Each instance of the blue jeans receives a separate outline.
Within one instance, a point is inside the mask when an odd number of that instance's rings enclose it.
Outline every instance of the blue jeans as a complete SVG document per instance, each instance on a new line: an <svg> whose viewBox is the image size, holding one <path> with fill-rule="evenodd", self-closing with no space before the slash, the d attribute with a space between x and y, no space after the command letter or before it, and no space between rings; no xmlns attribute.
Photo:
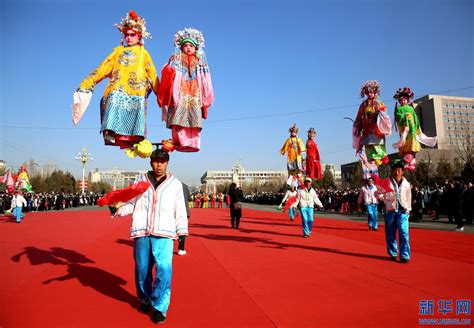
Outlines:
<svg viewBox="0 0 474 328"><path fill-rule="evenodd" d="M172 270L173 244L173 239L153 236L145 236L134 239L134 246L135 272L135 280L138 298L143 303L150 303L157 310L166 315L170 302ZM156 263L156 276L153 283L152 268Z"/></svg>
<svg viewBox="0 0 474 328"><path fill-rule="evenodd" d="M292 207L291 206L288 210L290 220L294 220L295 216L295 209Z"/></svg>
<svg viewBox="0 0 474 328"><path fill-rule="evenodd" d="M366 205L367 209L368 219L368 226L374 229L378 229L378 219L377 204L368 204Z"/></svg>
<svg viewBox="0 0 474 328"><path fill-rule="evenodd" d="M410 260L409 230L409 215L404 212L385 212L385 224L386 242L388 254L393 257L397 257L398 253L396 237L397 228L398 230L400 246L400 258Z"/></svg>
<svg viewBox="0 0 474 328"><path fill-rule="evenodd" d="M302 220L303 235L308 237L311 233L313 224L314 217L313 219L314 209L310 207L304 207L300 209Z"/></svg>
<svg viewBox="0 0 474 328"><path fill-rule="evenodd" d="M16 219L16 222L21 222L22 216L22 207L15 207L13 210L13 215Z"/></svg>

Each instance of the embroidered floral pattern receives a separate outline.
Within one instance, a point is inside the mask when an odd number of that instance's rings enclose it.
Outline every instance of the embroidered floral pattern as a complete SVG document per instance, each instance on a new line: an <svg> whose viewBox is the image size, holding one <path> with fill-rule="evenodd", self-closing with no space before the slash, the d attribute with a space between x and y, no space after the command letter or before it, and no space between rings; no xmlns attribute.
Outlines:
<svg viewBox="0 0 474 328"><path fill-rule="evenodd" d="M126 50L120 55L119 60L119 61L123 66L127 66L132 65L136 62L136 57L135 53L131 50Z"/></svg>
<svg viewBox="0 0 474 328"><path fill-rule="evenodd" d="M132 72L131 72L129 76L128 83L129 87L133 89L139 89L146 88L147 84L146 80L138 78L136 72L134 71Z"/></svg>
<svg viewBox="0 0 474 328"><path fill-rule="evenodd" d="M118 82L120 79L120 71L116 69L116 70L113 71L109 82L109 86L111 86Z"/></svg>

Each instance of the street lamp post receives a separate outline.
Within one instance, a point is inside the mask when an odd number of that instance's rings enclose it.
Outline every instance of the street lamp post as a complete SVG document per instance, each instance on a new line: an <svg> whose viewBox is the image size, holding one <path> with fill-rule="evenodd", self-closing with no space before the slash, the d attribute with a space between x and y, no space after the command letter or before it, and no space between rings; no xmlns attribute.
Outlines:
<svg viewBox="0 0 474 328"><path fill-rule="evenodd" d="M93 159L89 153L87 152L86 148L83 148L81 153L78 153L78 156L75 157L75 159L81 161L82 165L82 194L86 193L85 192L85 170L86 162Z"/></svg>

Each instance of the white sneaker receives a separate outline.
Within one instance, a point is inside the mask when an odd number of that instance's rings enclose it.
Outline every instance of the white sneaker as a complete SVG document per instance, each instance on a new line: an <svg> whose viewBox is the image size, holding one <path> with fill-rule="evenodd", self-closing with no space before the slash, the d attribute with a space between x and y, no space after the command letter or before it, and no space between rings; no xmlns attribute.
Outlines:
<svg viewBox="0 0 474 328"><path fill-rule="evenodd" d="M460 232L464 231L464 227L459 227L461 228L455 228L454 231L459 232Z"/></svg>
<svg viewBox="0 0 474 328"><path fill-rule="evenodd" d="M178 255L183 256L181 255L186 255L187 254L186 250L179 250L178 253Z"/></svg>

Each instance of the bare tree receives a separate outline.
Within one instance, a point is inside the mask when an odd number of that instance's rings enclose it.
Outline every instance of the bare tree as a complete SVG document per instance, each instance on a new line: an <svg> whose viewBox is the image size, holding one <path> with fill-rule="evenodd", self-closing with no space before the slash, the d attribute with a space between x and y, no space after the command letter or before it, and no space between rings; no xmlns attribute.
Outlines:
<svg viewBox="0 0 474 328"><path fill-rule="evenodd" d="M468 171L472 175L474 168L474 122L471 123L472 119L466 119L456 125L451 136L454 136L454 140L452 146L460 160L464 163L464 172ZM472 178L472 176L468 178Z"/></svg>

